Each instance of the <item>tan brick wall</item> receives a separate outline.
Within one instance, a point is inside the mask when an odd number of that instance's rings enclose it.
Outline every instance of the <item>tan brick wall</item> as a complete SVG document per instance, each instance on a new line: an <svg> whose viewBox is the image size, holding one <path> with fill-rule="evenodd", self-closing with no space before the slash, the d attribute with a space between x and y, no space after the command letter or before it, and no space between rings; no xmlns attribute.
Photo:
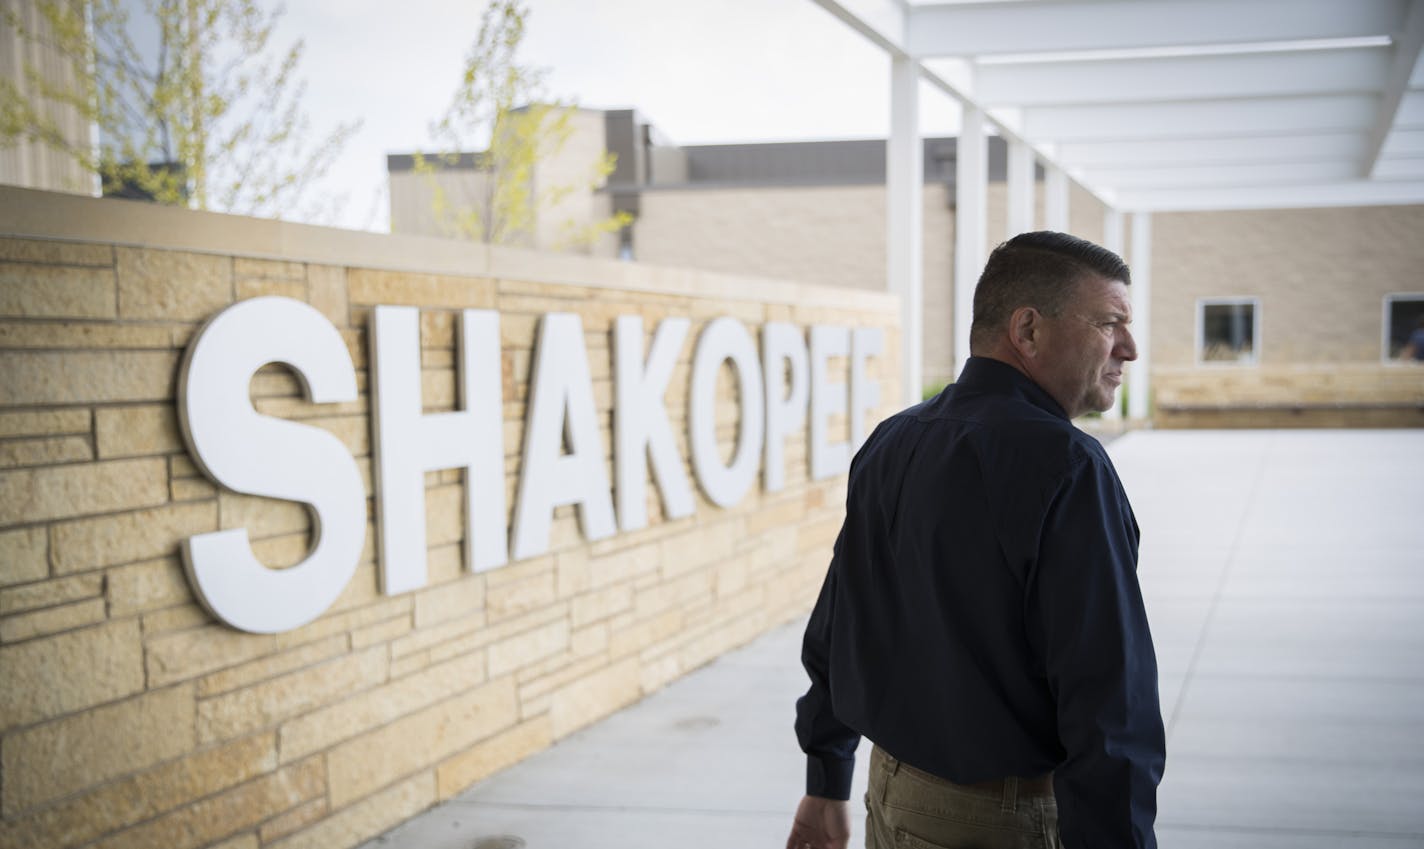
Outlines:
<svg viewBox="0 0 1424 849"><path fill-rule="evenodd" d="M1153 353L1159 366L1195 366L1196 303L1199 299L1222 296L1254 296L1260 298L1261 348L1258 353L1261 366L1380 363L1383 301L1386 294L1424 291L1424 206L1389 207L1162 214L1154 215L1153 298Z"/></svg>
<svg viewBox="0 0 1424 849"><path fill-rule="evenodd" d="M1386 294L1424 293L1424 206L1387 207L1162 214L1155 215L1152 279L1152 346L1157 424L1164 426L1418 426L1424 423L1424 368L1382 361L1383 307ZM1197 364L1196 344L1197 309L1200 299L1241 296L1258 298L1261 343L1254 367Z"/></svg>
<svg viewBox="0 0 1424 849"><path fill-rule="evenodd" d="M1274 385L1274 402L1341 407L1332 416L1294 416L1289 422L1349 422L1372 426L1384 421L1417 422L1417 414L1364 413L1365 408L1409 405L1400 398L1424 387L1424 375L1381 362L1383 300L1387 294L1424 293L1424 239L1424 206L1154 214L1152 222L1151 349L1156 395L1174 408L1162 421L1187 422L1178 408L1231 405L1260 407L1254 385ZM764 272L791 279L873 290L885 288L884 189L880 186L664 190L646 192L636 229L639 257L743 274ZM924 210L924 377L927 385L948 380L952 367L954 210L947 208L943 186L926 186ZM1255 378L1225 379L1221 368L1196 364L1196 311L1199 298L1253 296L1261 299L1262 347ZM1070 197L1070 231L1097 242L1103 240L1104 206L1076 186ZM1006 238L1006 186L993 182L987 195L986 250ZM1340 380L1321 380L1300 368L1346 364L1354 387L1321 400L1321 387L1341 387ZM1130 216L1124 216L1124 254L1130 263ZM1042 183L1036 192L1038 227L1043 225ZM1257 411L1235 419L1273 423Z"/></svg>
<svg viewBox="0 0 1424 849"><path fill-rule="evenodd" d="M886 289L886 215L884 186L860 186L650 190L642 195L642 208L635 227L635 250L640 260L743 274L761 274L816 284L881 291ZM927 386L949 382L953 369L953 295L955 216L945 185L925 185L923 207L923 302L922 335L924 379ZM1103 206L1076 186L1069 201L1071 231L1097 242L1103 235ZM1007 237L1007 193L1004 183L992 183L987 196L986 252ZM1036 197L1041 227L1043 198L1041 183Z"/></svg>
<svg viewBox="0 0 1424 849"><path fill-rule="evenodd" d="M795 280L813 284L885 292L886 282L885 188L873 185L840 187L658 190L644 192L635 231L634 251L640 261ZM952 359L952 289L953 214L943 185L925 187L923 208L924 280L923 344L927 383L935 381Z"/></svg>
<svg viewBox="0 0 1424 849"><path fill-rule="evenodd" d="M345 847L357 844L808 609L828 560L845 480L808 481L805 439L789 441L788 488L770 495L756 488L733 510L700 499L695 516L673 522L652 511L650 528L588 544L568 509L556 513L550 553L476 576L463 568L462 480L453 470L427 476L430 584L403 596L380 594L372 525L359 568L333 607L311 624L275 636L241 633L213 620L195 601L179 559L179 542L194 534L245 526L259 558L272 567L300 562L311 543L311 519L300 505L229 493L204 478L182 446L174 410L178 361L202 320L239 299L271 292L311 302L338 326L356 363L361 398L319 407L304 400L299 382L285 368L265 367L251 381L257 410L328 429L355 454L370 496L370 434L365 327L374 304L421 305L425 404L434 411L455 405L454 316L465 306L501 311L508 477L517 478L528 369L538 315L553 309L576 311L584 322L604 438L612 444L608 332L616 315L688 316L695 326L727 313L755 327L768 320L876 325L886 330L886 353L871 364L887 406L897 397L896 302L883 295L749 278L360 234L0 188L0 681L0 849L103 847ZM675 432L684 428L690 340L668 394ZM721 382L720 432L729 452L738 418L730 381Z"/></svg>

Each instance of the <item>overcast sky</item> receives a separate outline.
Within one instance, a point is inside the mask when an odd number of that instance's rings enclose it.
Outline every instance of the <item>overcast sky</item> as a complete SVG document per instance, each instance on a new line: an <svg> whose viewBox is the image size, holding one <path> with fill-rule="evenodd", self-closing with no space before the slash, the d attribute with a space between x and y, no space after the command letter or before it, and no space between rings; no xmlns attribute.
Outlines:
<svg viewBox="0 0 1424 849"><path fill-rule="evenodd" d="M677 144L870 137L884 137L888 128L888 60L874 47L810 0L525 0L531 12L521 56L527 64L549 68L548 93L591 108L634 108ZM443 112L459 78L464 55L477 34L484 2L437 0L288 0L274 43L284 46L299 38L306 42L300 75L308 82L305 102L316 132L346 120L364 118L364 125L319 189L346 198L338 226L386 230L388 218L385 193L385 154L411 151L429 143L428 125ZM951 132L958 114L945 97L928 92L922 96L922 125L926 133Z"/></svg>

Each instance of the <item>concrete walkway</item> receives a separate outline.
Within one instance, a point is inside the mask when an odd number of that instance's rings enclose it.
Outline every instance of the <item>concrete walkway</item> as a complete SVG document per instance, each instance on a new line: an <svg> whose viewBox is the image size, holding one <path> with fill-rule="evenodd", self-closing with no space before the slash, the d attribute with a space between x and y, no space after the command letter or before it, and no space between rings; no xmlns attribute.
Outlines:
<svg viewBox="0 0 1424 849"><path fill-rule="evenodd" d="M1159 654L1163 711L1169 730L1168 770L1160 792L1158 839L1163 849L1400 849L1424 846L1424 431L1135 432L1110 446L1143 528L1140 572ZM801 788L803 763L791 729L794 701L806 685L798 660L800 623L776 631L367 844L365 849L594 849L782 847ZM864 792L863 757L854 798ZM859 821L851 845L862 845Z"/></svg>

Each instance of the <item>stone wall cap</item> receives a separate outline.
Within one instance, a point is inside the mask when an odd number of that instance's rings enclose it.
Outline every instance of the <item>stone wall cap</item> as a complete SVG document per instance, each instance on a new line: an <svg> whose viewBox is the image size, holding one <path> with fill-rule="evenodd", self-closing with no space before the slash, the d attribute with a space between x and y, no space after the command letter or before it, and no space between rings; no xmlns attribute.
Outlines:
<svg viewBox="0 0 1424 849"><path fill-rule="evenodd" d="M362 268L565 284L579 286L789 304L814 303L897 314L898 299L890 293L527 250L426 236L385 234L162 206L148 203L0 186L0 237L86 242Z"/></svg>

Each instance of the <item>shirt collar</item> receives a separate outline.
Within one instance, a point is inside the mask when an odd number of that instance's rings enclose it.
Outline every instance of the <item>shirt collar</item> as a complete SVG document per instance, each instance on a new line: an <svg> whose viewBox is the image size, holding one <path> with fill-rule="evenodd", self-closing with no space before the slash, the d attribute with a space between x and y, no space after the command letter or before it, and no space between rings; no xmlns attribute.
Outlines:
<svg viewBox="0 0 1424 849"><path fill-rule="evenodd" d="M1012 395L1067 421L1071 419L1058 402L1041 387L1017 368L1000 360L987 357L970 356L955 385L959 391L966 393L1005 394Z"/></svg>

